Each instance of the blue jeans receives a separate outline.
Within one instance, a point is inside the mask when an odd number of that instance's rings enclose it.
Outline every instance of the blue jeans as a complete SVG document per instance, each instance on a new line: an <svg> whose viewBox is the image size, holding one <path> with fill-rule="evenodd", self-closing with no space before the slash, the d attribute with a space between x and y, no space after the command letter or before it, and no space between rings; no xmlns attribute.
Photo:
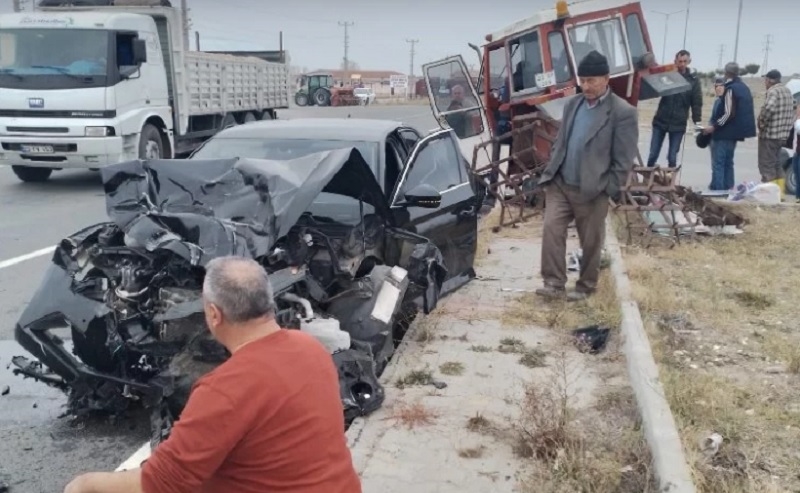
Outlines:
<svg viewBox="0 0 800 493"><path fill-rule="evenodd" d="M796 152L793 158L793 171L795 187L795 194L797 199L800 200L800 152Z"/></svg>
<svg viewBox="0 0 800 493"><path fill-rule="evenodd" d="M711 146L712 160L712 177L709 189L717 191L724 191L732 189L735 183L734 174L734 155L737 143L737 140L712 140Z"/></svg>
<svg viewBox="0 0 800 493"><path fill-rule="evenodd" d="M676 167L677 163L677 157L685 132L681 131L673 132L667 132L666 130L653 126L652 133L650 151L648 159L647 166L653 167L658 159L665 139L668 134L669 138L667 157L668 167Z"/></svg>

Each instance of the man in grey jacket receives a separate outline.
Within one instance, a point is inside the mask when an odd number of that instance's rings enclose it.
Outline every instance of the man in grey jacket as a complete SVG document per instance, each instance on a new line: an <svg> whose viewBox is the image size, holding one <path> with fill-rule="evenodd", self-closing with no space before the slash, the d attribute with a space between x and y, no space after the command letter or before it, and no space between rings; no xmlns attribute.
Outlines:
<svg viewBox="0 0 800 493"><path fill-rule="evenodd" d="M567 103L559 132L551 152L551 159L539 182L545 189L545 213L543 231L541 266L544 287L537 290L537 294L549 298L560 298L566 296L569 301L583 300L595 292L598 281L602 250L605 238L605 221L609 206L609 198L616 197L636 159L638 151L638 115L635 108L609 89L609 67L606 57L594 50L579 63L578 72L582 92ZM566 245L568 226L574 219L583 252L579 279L574 290L567 295Z"/></svg>

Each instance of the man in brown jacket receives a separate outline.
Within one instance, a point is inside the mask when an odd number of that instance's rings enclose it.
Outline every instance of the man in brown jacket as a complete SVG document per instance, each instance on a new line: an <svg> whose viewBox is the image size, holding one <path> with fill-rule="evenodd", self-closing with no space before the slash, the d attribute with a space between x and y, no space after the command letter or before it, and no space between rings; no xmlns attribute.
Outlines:
<svg viewBox="0 0 800 493"><path fill-rule="evenodd" d="M566 295L569 301L584 300L596 290L605 235L605 223L610 199L617 195L636 159L638 146L638 117L636 109L609 89L609 67L606 57L594 50L579 63L578 72L582 92L566 104L561 126L552 150L551 159L540 180L546 194L542 245L541 272L545 286L537 290L537 294L549 298L561 298ZM566 246L568 226L574 219L583 252L579 276L575 291L566 294L567 273L566 264Z"/></svg>

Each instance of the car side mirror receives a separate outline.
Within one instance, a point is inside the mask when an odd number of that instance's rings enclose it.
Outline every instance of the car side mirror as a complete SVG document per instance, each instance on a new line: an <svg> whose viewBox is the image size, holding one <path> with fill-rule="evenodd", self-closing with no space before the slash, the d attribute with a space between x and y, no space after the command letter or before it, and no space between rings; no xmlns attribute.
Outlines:
<svg viewBox="0 0 800 493"><path fill-rule="evenodd" d="M440 193L432 186L428 184L420 184L405 194L404 197L405 201L403 205L407 206L433 209L438 208L441 204L442 198Z"/></svg>
<svg viewBox="0 0 800 493"><path fill-rule="evenodd" d="M145 40L136 39L132 41L133 60L133 64L137 66L147 62L147 49Z"/></svg>

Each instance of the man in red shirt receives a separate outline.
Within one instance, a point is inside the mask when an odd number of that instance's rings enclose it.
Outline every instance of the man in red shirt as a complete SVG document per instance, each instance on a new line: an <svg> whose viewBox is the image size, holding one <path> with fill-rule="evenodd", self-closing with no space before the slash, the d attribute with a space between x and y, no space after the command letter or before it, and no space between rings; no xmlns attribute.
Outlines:
<svg viewBox="0 0 800 493"><path fill-rule="evenodd" d="M236 256L212 260L207 266L203 294L206 322L213 336L232 353L231 358L198 381L169 438L158 447L140 469L113 473L90 473L78 477L66 487L65 493L290 493L361 493L361 487L346 441L337 370L329 353L316 339L300 331L280 329L274 318L275 307L272 290L266 272L254 261Z"/></svg>

